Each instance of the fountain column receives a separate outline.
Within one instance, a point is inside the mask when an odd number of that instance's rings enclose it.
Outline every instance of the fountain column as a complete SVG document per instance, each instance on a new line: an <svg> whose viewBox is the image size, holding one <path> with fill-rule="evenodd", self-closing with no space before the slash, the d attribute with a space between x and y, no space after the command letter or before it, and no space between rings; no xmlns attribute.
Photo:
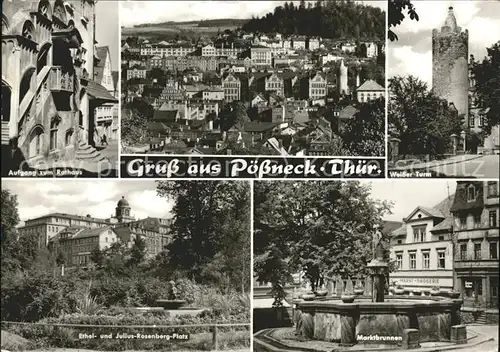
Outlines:
<svg viewBox="0 0 500 352"><path fill-rule="evenodd" d="M388 263L384 260L383 255L384 250L381 242L382 234L380 230L376 230L373 236L373 259L367 265L371 272L370 274L372 281L372 302L384 302L385 285L385 281L386 275L388 268Z"/></svg>

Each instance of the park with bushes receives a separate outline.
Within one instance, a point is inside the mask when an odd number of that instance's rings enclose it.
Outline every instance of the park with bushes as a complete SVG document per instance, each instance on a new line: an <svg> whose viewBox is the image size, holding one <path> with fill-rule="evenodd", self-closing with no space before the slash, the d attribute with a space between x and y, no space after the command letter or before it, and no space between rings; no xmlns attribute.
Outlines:
<svg viewBox="0 0 500 352"><path fill-rule="evenodd" d="M250 333L247 325L229 326L225 324L250 324L250 197L248 184L243 182L212 182L156 182L157 194L173 201L173 222L171 228L171 241L156 257L148 258L144 241L138 237L130 246L119 242L106 250L92 252L92 265L62 270L65 260L60 254L38 247L37 239L18 235L16 228L20 221L16 196L7 189L2 189L2 274L1 306L2 322L2 336L18 336L28 343L18 349L55 348L80 348L96 350L211 350L213 335L210 326L224 324L218 328L218 349L240 349L250 347ZM189 334L189 341L166 341L161 339L79 339L79 333L93 334ZM155 307L157 299L167 299L173 281L175 285L176 298L184 300L187 309L197 307L198 314L173 314L168 310L159 309L139 311L145 307ZM15 349L11 346L2 337L2 349Z"/></svg>

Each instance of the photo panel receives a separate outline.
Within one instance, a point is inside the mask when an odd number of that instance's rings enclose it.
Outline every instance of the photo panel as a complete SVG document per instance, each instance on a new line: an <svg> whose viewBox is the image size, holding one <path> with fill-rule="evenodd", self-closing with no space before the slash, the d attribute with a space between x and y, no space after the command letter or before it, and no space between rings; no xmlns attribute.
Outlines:
<svg viewBox="0 0 500 352"><path fill-rule="evenodd" d="M388 74L390 98L388 102L388 159L389 177L419 178L438 177L499 179L499 140L500 92L498 88L500 77L498 58L500 47L500 1L414 1L408 2L396 0L389 2Z"/></svg>
<svg viewBox="0 0 500 352"><path fill-rule="evenodd" d="M499 181L412 180L377 180L373 181L254 181L253 276L253 305L254 351L312 351L384 351L413 349L491 351L498 350Z"/></svg>
<svg viewBox="0 0 500 352"><path fill-rule="evenodd" d="M117 177L118 167L119 127L118 114L119 26L118 15L119 1L55 0L25 1L5 1L2 5L2 162L1 173L3 177Z"/></svg>
<svg viewBox="0 0 500 352"><path fill-rule="evenodd" d="M121 31L122 151L125 165L132 160L130 154L148 158L153 154L163 160L170 158L208 160L218 157L225 160L244 155L253 161L257 155L274 158L276 164L303 163L306 158L351 157L355 166L363 164L355 158L379 164L377 171L372 174L382 178L385 173L385 73L386 1L342 2L266 2L224 1L213 5L203 1L128 1L121 3ZM315 177L336 177L319 171ZM211 174L191 174L187 176L209 177ZM217 176L229 178L231 171ZM125 166L122 170L124 175L131 175ZM280 175L290 177L281 170Z"/></svg>
<svg viewBox="0 0 500 352"><path fill-rule="evenodd" d="M249 351L251 335L251 184L243 181L195 181L53 180L10 180L3 180L1 205L2 213L2 351L73 349L77 351L199 351L214 350ZM32 196L32 189L38 189L38 199Z"/></svg>

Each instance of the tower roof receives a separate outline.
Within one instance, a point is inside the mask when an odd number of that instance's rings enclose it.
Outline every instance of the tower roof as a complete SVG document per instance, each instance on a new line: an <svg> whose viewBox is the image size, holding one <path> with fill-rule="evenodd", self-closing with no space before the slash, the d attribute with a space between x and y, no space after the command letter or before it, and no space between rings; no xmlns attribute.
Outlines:
<svg viewBox="0 0 500 352"><path fill-rule="evenodd" d="M118 207L122 207L129 206L129 203L128 202L124 197L123 195L122 198L118 201L117 205Z"/></svg>
<svg viewBox="0 0 500 352"><path fill-rule="evenodd" d="M444 23L443 30L448 29L454 32L455 31L457 31L458 27L457 23L452 6L451 5L448 9L448 13Z"/></svg>

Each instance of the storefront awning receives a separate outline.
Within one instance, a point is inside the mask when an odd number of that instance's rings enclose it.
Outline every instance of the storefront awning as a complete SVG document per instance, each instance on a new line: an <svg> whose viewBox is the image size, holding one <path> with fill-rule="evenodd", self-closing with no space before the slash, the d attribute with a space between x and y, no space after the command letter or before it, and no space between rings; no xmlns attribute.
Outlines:
<svg viewBox="0 0 500 352"><path fill-rule="evenodd" d="M92 100L96 100L102 103L118 103L118 100L111 95L108 91L108 90L98 83L93 81L89 81L88 84L87 89L87 93Z"/></svg>

